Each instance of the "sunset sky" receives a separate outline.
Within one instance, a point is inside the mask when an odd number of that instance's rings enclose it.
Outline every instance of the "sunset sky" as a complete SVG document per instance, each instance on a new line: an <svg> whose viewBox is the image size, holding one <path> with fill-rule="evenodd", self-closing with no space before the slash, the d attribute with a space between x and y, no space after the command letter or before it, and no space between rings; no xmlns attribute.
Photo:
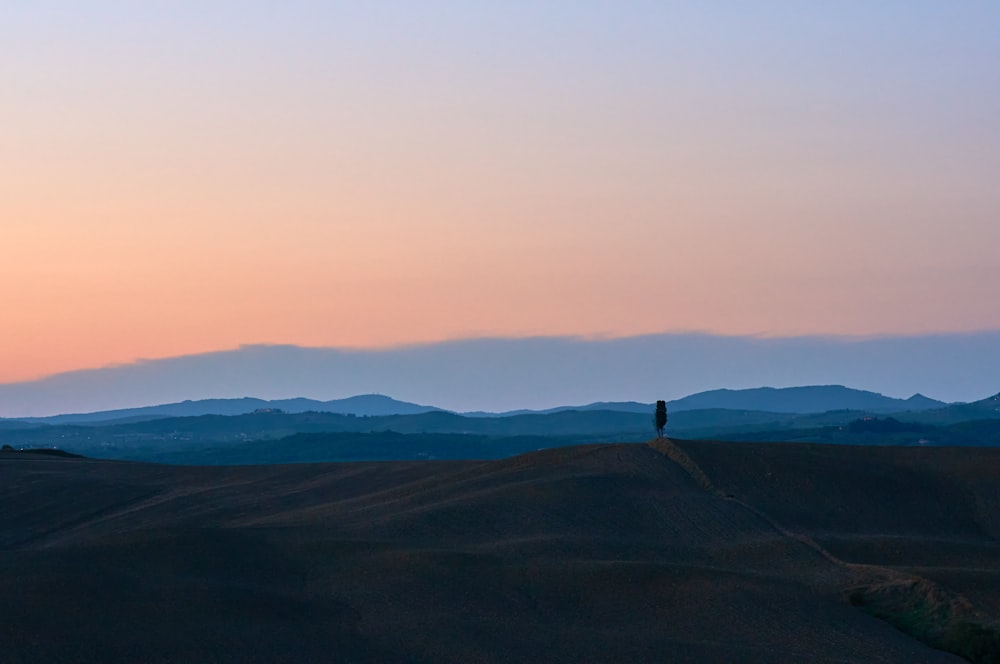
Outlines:
<svg viewBox="0 0 1000 664"><path fill-rule="evenodd" d="M607 337L686 331L731 335L903 335L1000 330L1000 2L768 2L168 2L12 0L0 11L0 383L76 369L267 343L366 348L463 338L556 335Z"/></svg>

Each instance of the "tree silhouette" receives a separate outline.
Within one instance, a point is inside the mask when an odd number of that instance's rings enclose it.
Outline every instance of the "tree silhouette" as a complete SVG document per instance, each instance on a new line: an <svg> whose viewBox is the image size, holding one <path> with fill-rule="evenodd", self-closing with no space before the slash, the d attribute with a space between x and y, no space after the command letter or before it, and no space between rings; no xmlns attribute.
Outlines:
<svg viewBox="0 0 1000 664"><path fill-rule="evenodd" d="M655 424L658 437L663 437L664 429L668 420L666 404L665 400L658 400L656 404L655 419Z"/></svg>

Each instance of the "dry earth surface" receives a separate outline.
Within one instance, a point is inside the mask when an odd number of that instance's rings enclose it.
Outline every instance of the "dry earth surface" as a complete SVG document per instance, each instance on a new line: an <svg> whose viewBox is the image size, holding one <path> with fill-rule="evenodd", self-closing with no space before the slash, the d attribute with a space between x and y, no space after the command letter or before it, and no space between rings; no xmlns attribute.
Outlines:
<svg viewBox="0 0 1000 664"><path fill-rule="evenodd" d="M987 624L1000 614L1000 449L886 448L661 441L645 444L599 445L549 450L499 461L350 463L240 467L185 467L0 453L0 661L7 662L275 662L612 662L951 662L963 660L919 642L872 613L931 607L936 616L968 618Z"/></svg>

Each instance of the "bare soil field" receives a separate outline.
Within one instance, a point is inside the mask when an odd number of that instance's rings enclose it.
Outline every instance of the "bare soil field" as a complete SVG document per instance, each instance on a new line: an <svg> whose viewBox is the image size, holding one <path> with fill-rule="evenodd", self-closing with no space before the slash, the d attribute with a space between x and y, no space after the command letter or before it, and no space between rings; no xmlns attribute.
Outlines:
<svg viewBox="0 0 1000 664"><path fill-rule="evenodd" d="M208 662L624 662L952 662L964 660L926 645L882 618L917 598L946 619L969 618L986 625L1000 614L1000 450L842 447L662 441L645 444L597 445L549 450L498 461L353 463L227 467L185 467L0 453L0 662Z"/></svg>

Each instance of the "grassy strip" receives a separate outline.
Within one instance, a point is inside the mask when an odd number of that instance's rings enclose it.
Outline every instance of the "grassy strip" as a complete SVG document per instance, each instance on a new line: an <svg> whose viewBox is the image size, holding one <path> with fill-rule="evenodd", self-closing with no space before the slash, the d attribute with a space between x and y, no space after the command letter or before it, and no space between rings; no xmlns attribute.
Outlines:
<svg viewBox="0 0 1000 664"><path fill-rule="evenodd" d="M859 607L934 648L958 655L976 664L1000 664L1000 627L976 614L968 601L960 597L952 597L926 579L911 579L894 580L851 589L847 597L852 605Z"/></svg>

